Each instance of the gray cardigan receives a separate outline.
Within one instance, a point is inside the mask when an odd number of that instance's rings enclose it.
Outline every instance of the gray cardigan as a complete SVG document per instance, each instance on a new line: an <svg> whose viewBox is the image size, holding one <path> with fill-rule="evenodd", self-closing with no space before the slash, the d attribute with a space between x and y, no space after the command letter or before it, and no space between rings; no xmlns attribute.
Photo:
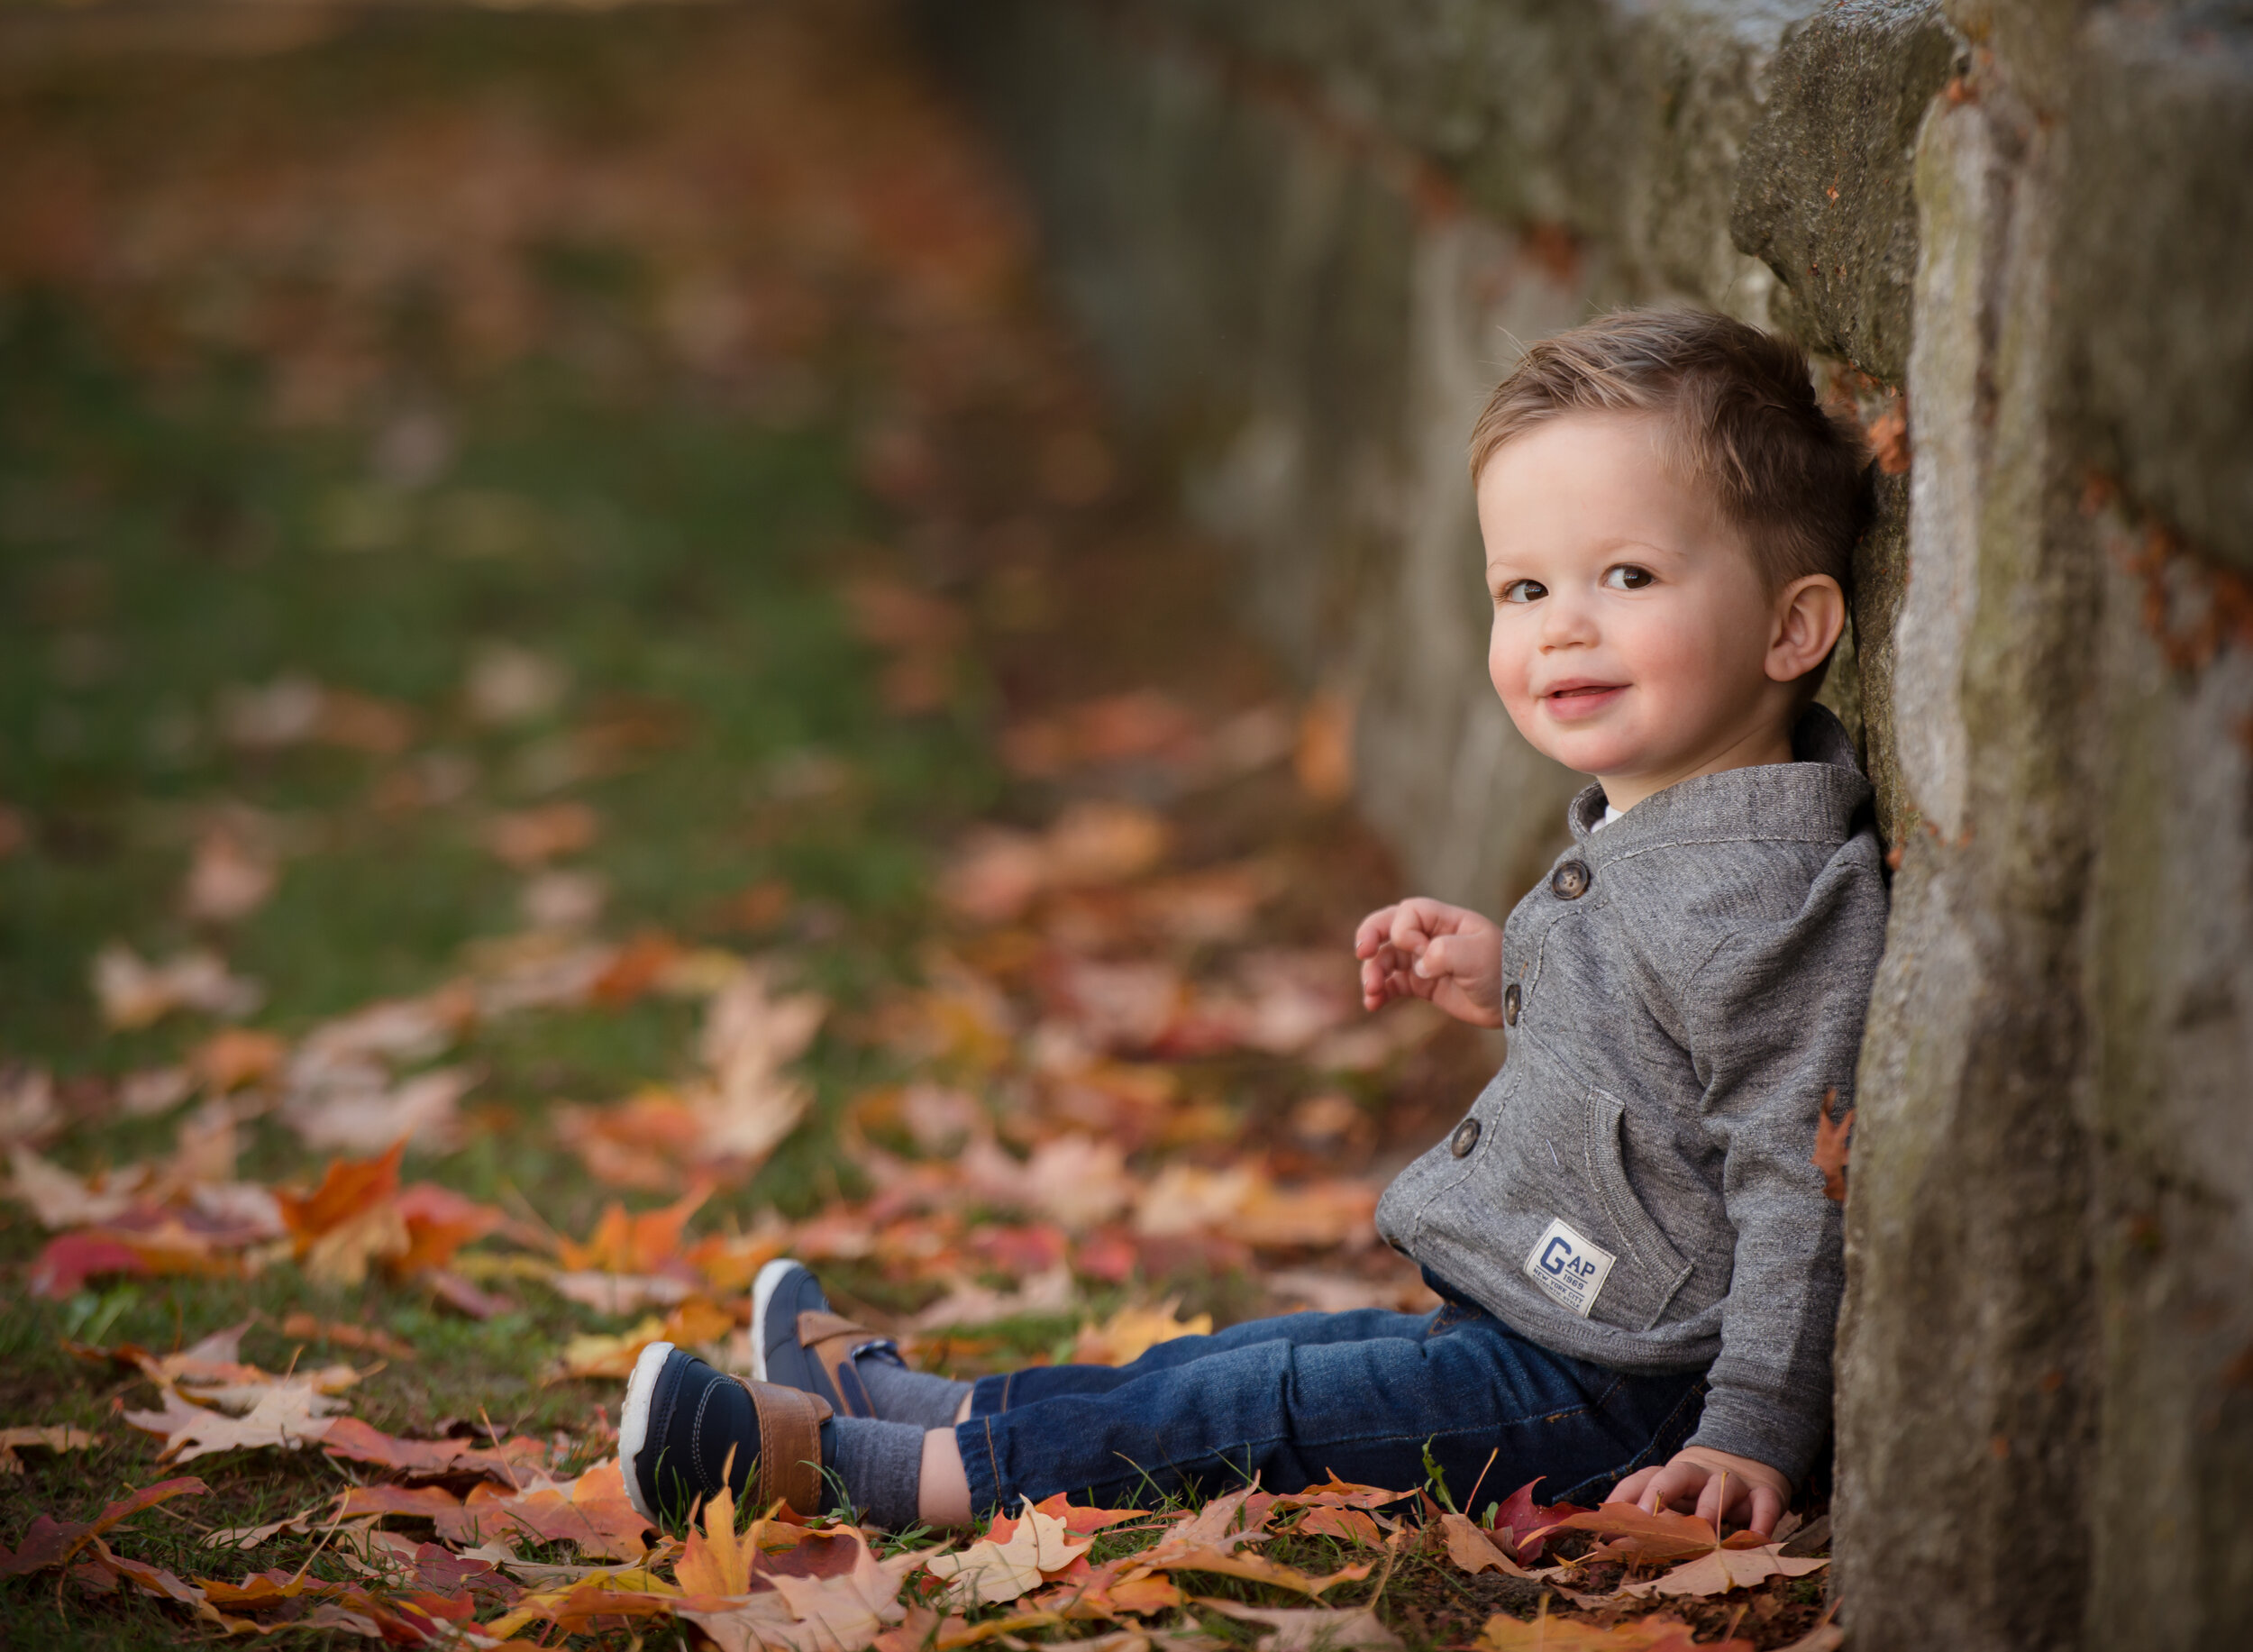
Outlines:
<svg viewBox="0 0 2253 1652"><path fill-rule="evenodd" d="M1508 1060L1449 1136L1405 1169L1382 1196L1376 1225L1388 1241L1528 1338L1562 1353L1629 1373L1710 1368L1704 1414L1692 1443L1756 1458L1800 1483L1812 1464L1829 1425L1832 1336L1843 1277L1840 1216L1811 1158L1820 1100L1835 1088L1840 1114L1850 1105L1863 1024L1884 935L1887 899L1868 786L1836 718L1814 707L1794 730L1795 762L1697 777L1654 795L1601 829L1603 793L1592 785L1571 806L1573 844L1507 918L1502 953Z"/></svg>

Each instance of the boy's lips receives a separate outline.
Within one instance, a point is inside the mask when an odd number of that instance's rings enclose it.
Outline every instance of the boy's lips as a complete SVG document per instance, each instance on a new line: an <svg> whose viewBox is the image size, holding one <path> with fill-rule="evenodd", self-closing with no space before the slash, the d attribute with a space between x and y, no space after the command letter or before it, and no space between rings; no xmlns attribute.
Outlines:
<svg viewBox="0 0 2253 1652"><path fill-rule="evenodd" d="M1544 689L1539 698L1552 716L1568 720L1592 716L1612 704L1625 692L1628 685L1622 683L1570 680Z"/></svg>

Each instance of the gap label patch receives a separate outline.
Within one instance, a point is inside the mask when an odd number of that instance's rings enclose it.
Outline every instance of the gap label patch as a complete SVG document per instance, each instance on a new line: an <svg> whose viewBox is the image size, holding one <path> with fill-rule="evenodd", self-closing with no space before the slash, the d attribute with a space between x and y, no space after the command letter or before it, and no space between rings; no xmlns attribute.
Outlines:
<svg viewBox="0 0 2253 1652"><path fill-rule="evenodd" d="M1561 1218L1555 1218L1546 1228L1524 1264L1522 1271L1555 1301L1583 1319L1587 1317L1605 1283L1616 1255L1593 1244Z"/></svg>

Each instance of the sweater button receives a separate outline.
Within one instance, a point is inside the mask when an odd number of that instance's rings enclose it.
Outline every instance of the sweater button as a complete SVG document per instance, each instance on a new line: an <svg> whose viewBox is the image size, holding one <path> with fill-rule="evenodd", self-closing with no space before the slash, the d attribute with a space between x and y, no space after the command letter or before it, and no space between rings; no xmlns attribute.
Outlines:
<svg viewBox="0 0 2253 1652"><path fill-rule="evenodd" d="M1453 1155L1460 1159L1467 1156L1476 1146L1482 1132L1480 1121L1475 1118L1465 1118L1454 1131L1449 1141L1449 1147Z"/></svg>
<svg viewBox="0 0 2253 1652"><path fill-rule="evenodd" d="M1513 981L1505 989L1502 998L1502 1012L1505 1025L1514 1027L1518 1022L1521 1012L1522 996L1520 986Z"/></svg>
<svg viewBox="0 0 2253 1652"><path fill-rule="evenodd" d="M1579 899L1590 886L1591 875L1588 866L1577 861L1568 861L1555 869L1550 881L1551 891L1561 899L1571 900Z"/></svg>

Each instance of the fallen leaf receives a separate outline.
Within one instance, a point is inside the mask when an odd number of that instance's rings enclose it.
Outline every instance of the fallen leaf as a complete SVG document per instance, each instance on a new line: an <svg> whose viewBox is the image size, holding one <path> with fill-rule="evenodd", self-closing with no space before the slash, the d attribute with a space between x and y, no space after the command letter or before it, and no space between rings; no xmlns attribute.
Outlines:
<svg viewBox="0 0 2253 1652"><path fill-rule="evenodd" d="M18 1145L9 1153L11 1176L7 1195L28 1206L41 1227L50 1231L105 1223L132 1209L151 1180L144 1167L135 1166L116 1175L82 1178L47 1160L28 1147Z"/></svg>
<svg viewBox="0 0 2253 1652"><path fill-rule="evenodd" d="M1100 1325L1084 1324L1078 1334L1072 1355L1072 1363L1112 1365L1128 1364L1156 1345L1187 1336L1206 1336L1212 1332L1212 1316L1201 1313L1186 1321L1178 1319L1179 1297L1154 1307L1127 1304L1116 1310Z"/></svg>
<svg viewBox="0 0 2253 1652"><path fill-rule="evenodd" d="M1726 1593L1735 1588L1756 1584L1771 1577L1799 1577L1829 1565L1828 1558L1798 1558L1783 1556L1781 1544L1743 1548L1714 1547L1703 1556L1676 1567L1656 1579L1623 1584L1621 1593L1633 1596L1704 1597Z"/></svg>
<svg viewBox="0 0 2253 1652"><path fill-rule="evenodd" d="M1232 1553L1216 1549L1202 1549L1168 1556L1162 1561L1153 1561L1146 1551L1143 1560L1154 1569L1211 1572L1263 1583L1317 1597L1340 1584L1365 1579L1374 1567L1374 1563L1352 1564L1327 1575L1316 1576L1254 1554Z"/></svg>
<svg viewBox="0 0 2253 1652"><path fill-rule="evenodd" d="M1608 1627L1546 1615L1546 1605L1542 1613L1530 1622L1499 1613L1490 1618L1474 1645L1478 1652L1753 1652L1753 1642L1733 1638L1709 1643L1696 1643L1692 1627L1677 1617L1658 1616Z"/></svg>
<svg viewBox="0 0 2253 1652"><path fill-rule="evenodd" d="M271 897L278 880L279 863L270 846L241 831L221 825L205 832L197 841L181 899L182 910L192 921L210 923L233 923L258 909Z"/></svg>
<svg viewBox="0 0 2253 1652"><path fill-rule="evenodd" d="M908 1328L917 1331L986 1324L1026 1314L1057 1313L1072 1308L1078 1300L1078 1289L1068 1265L1061 1263L1057 1266L1026 1282L1017 1291L1001 1291L959 1277L953 1280L947 1294L911 1319Z"/></svg>
<svg viewBox="0 0 2253 1652"><path fill-rule="evenodd" d="M1489 1537L1521 1565L1531 1565L1544 1551L1546 1541L1539 1534L1543 1529L1590 1510L1568 1503L1543 1506L1534 1502L1532 1493L1541 1476L1517 1488L1494 1509L1487 1523Z"/></svg>
<svg viewBox="0 0 2253 1652"><path fill-rule="evenodd" d="M378 1327L324 1321L300 1310L286 1316L279 1329L284 1337L333 1344L381 1354L394 1360L411 1361L416 1357L413 1347Z"/></svg>
<svg viewBox="0 0 2253 1652"><path fill-rule="evenodd" d="M1607 1502L1597 1509L1566 1517L1528 1536L1546 1536L1558 1530L1587 1531L1610 1539L1586 1558L1615 1559L1637 1563L1659 1563L1703 1555L1721 1545L1713 1527L1698 1517L1668 1511L1646 1511L1630 1502ZM1748 1534L1739 1534L1729 1541L1744 1547Z"/></svg>
<svg viewBox="0 0 2253 1652"><path fill-rule="evenodd" d="M270 1033L241 1028L227 1028L216 1033L189 1054L187 1065L213 1095L223 1095L242 1087L265 1082L279 1071L287 1054L288 1046L279 1036Z"/></svg>
<svg viewBox="0 0 2253 1652"><path fill-rule="evenodd" d="M1345 1508L1318 1508L1309 1511L1292 1529L1300 1535L1327 1536L1372 1547L1382 1545L1384 1535L1372 1517L1359 1510Z"/></svg>
<svg viewBox="0 0 2253 1652"><path fill-rule="evenodd" d="M771 1587L737 1603L681 1602L676 1615L695 1624L725 1652L856 1652L873 1644L888 1625L899 1623L907 1613L896 1600L903 1579L926 1563L923 1553L908 1551L878 1561L857 1528L844 1528L834 1535L844 1554L819 1576L798 1575L787 1572L760 1573Z"/></svg>
<svg viewBox="0 0 2253 1652"><path fill-rule="evenodd" d="M562 855L578 853L592 845L599 833L599 821L592 808L581 801L568 800L499 816L489 824L485 841L495 856L520 871Z"/></svg>
<svg viewBox="0 0 2253 1652"><path fill-rule="evenodd" d="M250 980L232 976L217 954L199 950L179 954L160 964L146 963L129 947L114 943L99 951L93 964L93 985L106 1024L121 1031L148 1026L179 1009L192 1010L225 1018L240 1018L254 1011L264 999L263 989Z"/></svg>
<svg viewBox="0 0 2253 1652"><path fill-rule="evenodd" d="M105 1507L90 1523L59 1522L45 1513L37 1516L18 1547L12 1553L0 1547L0 1576L18 1575L64 1565L87 1544L141 1511L181 1495L200 1495L209 1489L202 1480L190 1476L168 1480L136 1491Z"/></svg>
<svg viewBox="0 0 2253 1652"><path fill-rule="evenodd" d="M428 1440L393 1437L356 1418L335 1418L321 1443L327 1456L374 1464L414 1476L480 1474L515 1488L544 1476L548 1447L529 1437L515 1436L497 1446L481 1447L457 1438Z"/></svg>
<svg viewBox="0 0 2253 1652"><path fill-rule="evenodd" d="M1216 1551L1227 1554L1244 1543L1265 1540L1271 1534L1265 1529L1276 1501L1272 1495L1259 1492L1255 1484L1208 1501L1137 1557L1144 1565L1155 1568L1169 1565L1179 1556Z"/></svg>
<svg viewBox="0 0 2253 1652"><path fill-rule="evenodd" d="M34 1447L58 1453L77 1449L89 1449L101 1438L84 1429L68 1426L31 1426L0 1428L0 1475L21 1474L24 1468L17 1450Z"/></svg>
<svg viewBox="0 0 2253 1652"><path fill-rule="evenodd" d="M0 1145L32 1145L44 1141L59 1130L64 1121L56 1102L52 1075L44 1069L9 1064L0 1066Z"/></svg>
<svg viewBox="0 0 2253 1652"><path fill-rule="evenodd" d="M151 1118L173 1109L195 1092L199 1079L186 1066L172 1065L143 1069L127 1074L120 1081L117 1096L120 1111L129 1118ZM15 1132L5 1121L0 1119L0 1143L15 1138Z"/></svg>
<svg viewBox="0 0 2253 1652"><path fill-rule="evenodd" d="M1239 1620L1263 1625L1274 1637L1261 1641L1267 1652L1398 1652L1402 1641L1365 1607L1339 1610L1263 1608L1206 1597L1196 1597L1197 1605Z"/></svg>
<svg viewBox="0 0 2253 1652"><path fill-rule="evenodd" d="M626 1560L638 1559L645 1551L646 1522L631 1506L615 1458L588 1470L572 1482L541 1485L505 1494L488 1483L474 1487L458 1511L439 1518L438 1537L448 1544L515 1537L532 1542L572 1541L583 1555Z"/></svg>
<svg viewBox="0 0 2253 1652"><path fill-rule="evenodd" d="M585 1242L559 1237L556 1255L563 1269L576 1271L596 1270L616 1274L648 1275L680 1253L682 1234L689 1218L711 1194L709 1187L698 1187L668 1207L632 1215L618 1201L608 1202Z"/></svg>
<svg viewBox="0 0 2253 1652"><path fill-rule="evenodd" d="M561 662L504 641L481 645L471 658L464 687L464 698L471 718L482 724L497 726L535 720L557 709L569 689L570 674Z"/></svg>
<svg viewBox="0 0 2253 1652"><path fill-rule="evenodd" d="M1491 1540L1489 1534L1461 1514L1448 1511L1440 1517L1448 1558L1464 1571L1474 1574L1491 1568L1508 1576L1525 1577L1526 1571Z"/></svg>
<svg viewBox="0 0 2253 1652"><path fill-rule="evenodd" d="M268 1385L240 1417L189 1402L171 1388L161 1392L163 1410L152 1412L124 1411L123 1420L132 1427L163 1438L159 1462L185 1462L216 1452L239 1448L277 1447L290 1451L324 1438L340 1404L308 1383L292 1383Z"/></svg>
<svg viewBox="0 0 2253 1652"><path fill-rule="evenodd" d="M1088 1549L1088 1543L1072 1545L1066 1522L1035 1507L1027 1498L1022 1514L1004 1541L981 1539L958 1555L939 1555L926 1561L930 1572L947 1584L946 1600L957 1606L991 1605L1012 1601L1041 1584L1044 1575L1061 1572Z"/></svg>

